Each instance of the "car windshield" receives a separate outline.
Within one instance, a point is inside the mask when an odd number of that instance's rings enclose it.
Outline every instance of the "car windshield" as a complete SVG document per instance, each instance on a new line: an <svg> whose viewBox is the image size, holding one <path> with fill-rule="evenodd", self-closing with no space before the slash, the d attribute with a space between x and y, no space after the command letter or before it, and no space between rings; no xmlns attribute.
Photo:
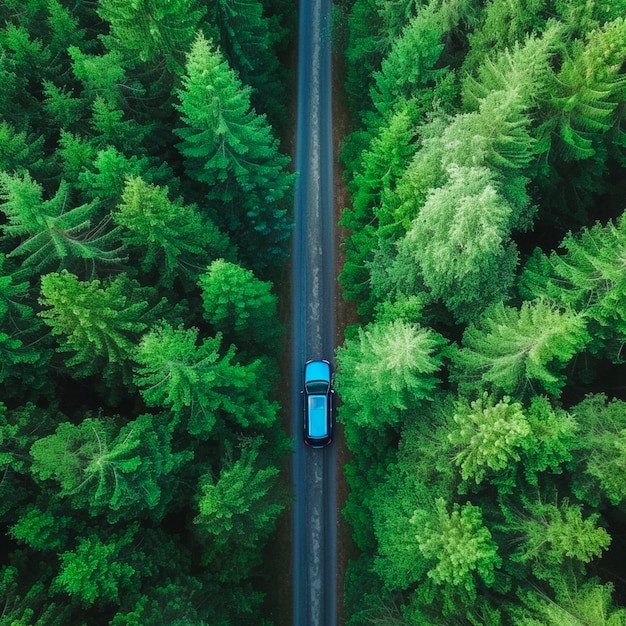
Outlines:
<svg viewBox="0 0 626 626"><path fill-rule="evenodd" d="M326 381L309 381L306 386L309 393L326 393L329 387L329 383Z"/></svg>

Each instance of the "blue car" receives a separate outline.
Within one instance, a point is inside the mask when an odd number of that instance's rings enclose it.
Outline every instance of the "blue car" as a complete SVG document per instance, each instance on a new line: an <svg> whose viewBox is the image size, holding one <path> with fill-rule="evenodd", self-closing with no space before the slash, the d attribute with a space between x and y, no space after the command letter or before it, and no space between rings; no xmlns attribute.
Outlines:
<svg viewBox="0 0 626 626"><path fill-rule="evenodd" d="M306 362L304 370L304 441L306 445L315 448L321 448L331 444L333 431L333 397L334 391L331 386L331 367L329 362L325 360L311 360Z"/></svg>

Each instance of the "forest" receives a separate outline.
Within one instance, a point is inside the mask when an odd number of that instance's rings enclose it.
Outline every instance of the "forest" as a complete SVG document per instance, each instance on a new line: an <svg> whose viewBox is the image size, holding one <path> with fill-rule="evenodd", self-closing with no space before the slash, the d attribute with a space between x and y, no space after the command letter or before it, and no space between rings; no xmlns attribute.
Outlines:
<svg viewBox="0 0 626 626"><path fill-rule="evenodd" d="M264 547L290 497L280 473L291 444L282 422L276 390L284 333L278 318L278 295L288 255L295 172L280 139L286 132L286 97L293 80L289 60L297 26L296 6L287 0L96 0L2 0L0 14L0 626L262 625Z"/></svg>
<svg viewBox="0 0 626 626"><path fill-rule="evenodd" d="M350 525L354 547L345 580L345 613L348 626L623 626L626 622L626 229L626 2L617 0L353 0L335 6L335 46L345 52L345 84L350 112L350 130L340 155L351 200L343 211L345 263L339 278L343 294L359 311L337 352L336 387L340 399L339 416L351 455L346 471L350 492L343 512Z"/></svg>

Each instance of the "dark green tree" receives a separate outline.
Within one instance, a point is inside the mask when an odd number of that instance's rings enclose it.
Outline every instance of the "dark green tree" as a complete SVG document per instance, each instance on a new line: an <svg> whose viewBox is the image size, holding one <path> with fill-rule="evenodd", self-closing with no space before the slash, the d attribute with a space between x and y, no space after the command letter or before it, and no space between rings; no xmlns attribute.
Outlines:
<svg viewBox="0 0 626 626"><path fill-rule="evenodd" d="M245 243L245 255L251 266L257 268L271 262L272 256L283 255L282 244L289 231L285 202L292 187L293 175L287 171L289 159L278 151L278 144L264 116L257 114L250 106L250 87L244 87L219 50L201 35L196 39L188 55L183 85L177 92L180 104L176 106L184 126L175 130L182 140L177 146L185 159L185 168L190 177L208 186L208 198L217 204L211 216L219 227L234 235L235 243Z"/></svg>
<svg viewBox="0 0 626 626"><path fill-rule="evenodd" d="M191 451L174 452L172 442L172 424L168 414L142 414L118 430L112 419L87 417L78 425L65 422L59 425L55 433L36 441L31 448L32 472L41 480L53 479L59 484L58 496L69 500L74 508L87 510L92 515L105 514L111 523L123 518L133 518L139 513L148 511L157 519L162 518L167 506L174 496L178 481L177 474L181 465L194 456Z"/></svg>
<svg viewBox="0 0 626 626"><path fill-rule="evenodd" d="M257 439L246 443L239 452L238 458L234 458L234 450L228 450L218 476L205 475L200 480L198 498L198 515L193 519L199 535L205 539L209 553L204 557L223 562L219 577L236 579L244 577L251 566L261 562L261 555L258 550L259 543L267 538L273 529L277 518L283 508L277 497L277 468L265 464L260 457L261 440ZM222 561L226 556L228 564Z"/></svg>
<svg viewBox="0 0 626 626"><path fill-rule="evenodd" d="M80 267L90 279L102 265L118 264L125 258L118 232L110 226L108 219L99 220L96 215L96 207L94 202L70 208L66 205L72 203L69 186L63 181L51 200L43 200L43 188L26 173L22 176L16 175L0 174L0 196L4 201L0 208L7 217L7 223L3 225L4 237L17 238L17 243L8 254L22 259L22 272L30 277L36 277L45 270Z"/></svg>
<svg viewBox="0 0 626 626"><path fill-rule="evenodd" d="M98 6L98 13L109 25L109 34L105 36L104 41L110 50L118 50L122 53L125 64L132 67L140 62L154 68L165 69L176 74L182 73L184 62L184 55L190 48L206 9L195 0L177 0L165 3L158 0L142 0L130 4L121 0L102 0Z"/></svg>

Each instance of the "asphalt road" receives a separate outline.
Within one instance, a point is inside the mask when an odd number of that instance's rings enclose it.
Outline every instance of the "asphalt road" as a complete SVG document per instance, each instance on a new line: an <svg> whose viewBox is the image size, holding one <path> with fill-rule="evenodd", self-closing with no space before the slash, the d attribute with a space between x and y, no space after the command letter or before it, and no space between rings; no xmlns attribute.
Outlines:
<svg viewBox="0 0 626 626"><path fill-rule="evenodd" d="M306 360L325 358L332 362L334 353L334 287L335 277L332 160L331 53L331 0L300 0L297 138L296 143L296 170L300 173L296 186L294 210L295 220L292 248L292 325L293 331L291 427L295 442L293 457L293 481L296 501L293 510L293 626L335 626L337 622L337 562L336 449L333 445L321 450L307 448L302 441L302 387L303 367Z"/></svg>

